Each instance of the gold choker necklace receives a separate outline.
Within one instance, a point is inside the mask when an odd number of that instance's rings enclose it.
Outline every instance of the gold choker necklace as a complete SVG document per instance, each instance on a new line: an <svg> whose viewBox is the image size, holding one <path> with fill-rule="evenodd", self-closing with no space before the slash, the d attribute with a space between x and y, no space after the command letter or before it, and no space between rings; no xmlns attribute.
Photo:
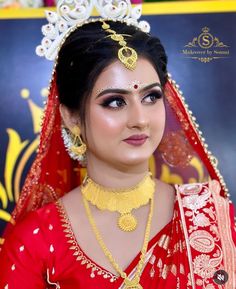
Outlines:
<svg viewBox="0 0 236 289"><path fill-rule="evenodd" d="M84 180L81 189L84 198L91 203L101 210L107 210L120 213L118 220L118 225L120 229L127 232L135 230L137 226L137 222L136 218L132 215L131 211L140 207L147 204L151 198L153 199L155 188L155 183L152 178L151 173L148 173L143 179L140 183L133 187L128 189L112 189L103 187L96 183L90 178L87 176Z"/></svg>

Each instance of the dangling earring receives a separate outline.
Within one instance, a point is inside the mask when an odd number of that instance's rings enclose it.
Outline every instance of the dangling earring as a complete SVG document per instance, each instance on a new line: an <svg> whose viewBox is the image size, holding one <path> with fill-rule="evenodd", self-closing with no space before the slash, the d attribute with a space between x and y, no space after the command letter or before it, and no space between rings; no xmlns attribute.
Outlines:
<svg viewBox="0 0 236 289"><path fill-rule="evenodd" d="M80 134L80 128L77 126L76 126L71 129L72 137L73 135L72 146L70 148L71 151L75 154L81 155L85 153L87 148L85 143L82 140Z"/></svg>
<svg viewBox="0 0 236 289"><path fill-rule="evenodd" d="M80 133L80 128L77 126L74 127L70 130L67 128L63 126L62 129L62 136L64 143L65 147L69 154L72 159L77 160L78 160L83 166L86 160L85 155L87 147L86 145L81 138Z"/></svg>

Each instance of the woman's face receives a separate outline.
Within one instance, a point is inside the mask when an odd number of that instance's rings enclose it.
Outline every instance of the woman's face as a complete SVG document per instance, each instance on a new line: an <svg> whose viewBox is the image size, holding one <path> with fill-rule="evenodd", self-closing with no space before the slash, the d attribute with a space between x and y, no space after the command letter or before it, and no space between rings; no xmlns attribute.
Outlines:
<svg viewBox="0 0 236 289"><path fill-rule="evenodd" d="M129 166L146 163L159 144L163 135L165 124L165 110L159 76L149 61L143 58L138 58L136 69L133 71L128 70L121 62L117 60L104 69L98 78L92 91L90 101L89 101L85 120L86 126L86 141L88 148L88 160L95 157L101 161L108 163L115 166Z"/></svg>

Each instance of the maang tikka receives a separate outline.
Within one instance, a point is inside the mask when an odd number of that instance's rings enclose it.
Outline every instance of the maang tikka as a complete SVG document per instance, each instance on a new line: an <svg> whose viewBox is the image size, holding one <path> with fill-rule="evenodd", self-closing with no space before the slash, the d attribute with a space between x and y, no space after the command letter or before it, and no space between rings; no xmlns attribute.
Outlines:
<svg viewBox="0 0 236 289"><path fill-rule="evenodd" d="M72 159L77 160L83 165L85 164L85 155L87 147L85 143L83 141L81 137L81 132L79 126L75 126L71 129L69 129L63 126L62 129L62 136L64 143L65 147L69 154Z"/></svg>
<svg viewBox="0 0 236 289"><path fill-rule="evenodd" d="M124 35L120 34L115 31L111 29L110 30L110 25L108 24L103 20L101 20L102 24L102 28L105 32L109 33L108 37L117 42L118 42L121 47L118 51L118 56L119 60L123 63L126 68L130 70L134 70L135 69L138 58L137 52L132 48L127 46L127 43L124 38Z"/></svg>

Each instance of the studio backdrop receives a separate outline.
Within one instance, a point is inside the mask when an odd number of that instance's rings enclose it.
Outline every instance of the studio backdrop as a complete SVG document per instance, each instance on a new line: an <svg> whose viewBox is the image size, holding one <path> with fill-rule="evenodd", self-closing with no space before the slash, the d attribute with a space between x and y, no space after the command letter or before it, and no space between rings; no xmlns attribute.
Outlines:
<svg viewBox="0 0 236 289"><path fill-rule="evenodd" d="M151 33L160 38L167 51L169 62L168 69L182 90L191 110L196 117L210 150L217 158L219 162L219 168L225 180L231 194L231 199L236 202L235 182L236 172L236 62L236 2L232 1L213 2L202 1L204 2L193 2L149 3L143 5L144 18L151 23ZM44 9L9 10L0 10L0 131L0 233L1 233L19 196L25 177L34 157L39 142L40 124L43 113L43 104L47 97L47 89L53 64L35 55L35 48L41 41L41 26L47 22L44 16ZM198 176L198 181L202 181L201 169L197 164L193 163L194 168Z"/></svg>

